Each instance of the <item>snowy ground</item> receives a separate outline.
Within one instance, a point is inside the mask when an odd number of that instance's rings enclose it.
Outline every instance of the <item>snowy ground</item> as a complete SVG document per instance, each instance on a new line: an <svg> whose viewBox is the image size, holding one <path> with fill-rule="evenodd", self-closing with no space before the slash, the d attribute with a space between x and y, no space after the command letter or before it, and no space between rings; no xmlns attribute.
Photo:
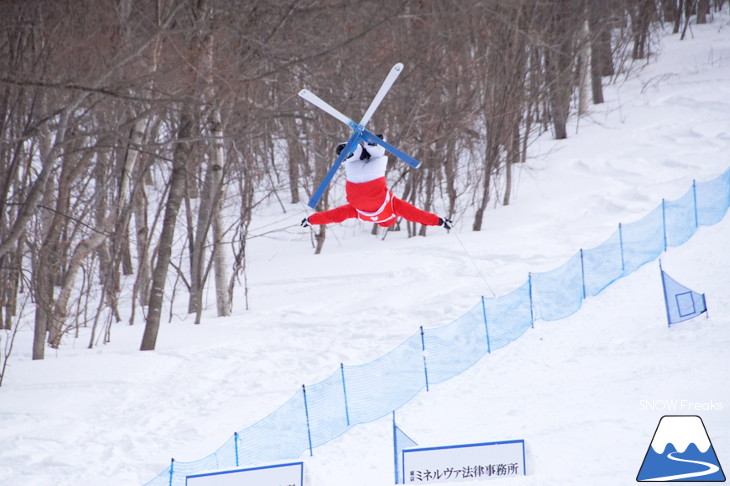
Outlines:
<svg viewBox="0 0 730 486"><path fill-rule="evenodd" d="M271 213L254 222L254 232L286 228L250 241L250 311L245 311L239 294L232 318L215 318L212 292L203 324L196 327L181 305L170 324L162 326L156 352L138 352L143 325L113 327L111 344L87 350L88 335L71 342L42 361L31 361L31 320L21 329L0 396L0 484L12 486L142 484L168 466L169 460L190 461L209 455L236 432L268 415L302 386L322 381L342 364L364 364L390 351L422 327L435 327L454 321L483 296L504 295L526 281L527 273L555 269L581 248L590 248L609 238L619 222L632 223L666 200L678 199L695 180L711 180L730 166L730 23L724 15L709 25L693 27L694 39L665 36L659 57L629 80L606 88L606 103L581 120L567 141L544 138L533 145L531 160L520 171L512 205L488 211L483 232L471 233L469 216L457 222L458 238L435 227L426 238L408 238L402 233L389 234L384 241L369 235L369 227L355 222L331 228L323 255L313 256L307 231L292 227L305 213L304 206L290 206L286 215ZM516 342L487 356L460 376L423 392L396 413L400 427L423 447L525 438L527 454L527 477L488 481L482 484L547 485L632 485L659 419L664 414L700 414L727 475L730 471L730 270L730 222L727 216L720 224L702 229L686 244L661 256L664 267L678 281L707 295L709 315L667 329L657 262L650 263L584 303L581 311L559 322L539 322ZM368 486L393 484L393 462L391 416L357 427L304 457L307 486ZM669 405L676 399L677 410L647 410L646 404Z"/></svg>

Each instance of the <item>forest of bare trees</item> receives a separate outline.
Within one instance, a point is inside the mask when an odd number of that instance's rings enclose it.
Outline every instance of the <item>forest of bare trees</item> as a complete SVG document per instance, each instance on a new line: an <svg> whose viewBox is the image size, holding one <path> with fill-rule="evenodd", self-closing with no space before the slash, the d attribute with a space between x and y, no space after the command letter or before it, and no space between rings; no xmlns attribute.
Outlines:
<svg viewBox="0 0 730 486"><path fill-rule="evenodd" d="M438 203L454 219L470 218L471 229L480 231L489 205L509 203L513 166L524 162L532 137L548 130L555 138L568 138L567 119L603 101L603 86L627 71L631 61L650 57L655 26L686 35L691 22L705 22L723 2L703 0L5 0L0 7L0 328L5 328L4 355L20 322L33 323L35 360L86 327L89 348L109 340L111 326L129 315L128 324L145 326L141 350L154 350L158 330L172 299L170 280L177 279L187 291L188 311L200 322L205 285L215 289L218 316L230 313L245 267L248 228L257 205L276 199L283 208L306 201L333 161L333 147L347 135L342 126L295 96L305 86L351 115L363 112L391 65L403 61L407 68L375 117L389 140L424 163L419 170L393 163L388 176L395 194L429 211ZM316 252L322 251L327 227L318 227L313 235ZM402 224L409 236L425 235L426 228ZM318 209L337 203L325 192Z"/></svg>

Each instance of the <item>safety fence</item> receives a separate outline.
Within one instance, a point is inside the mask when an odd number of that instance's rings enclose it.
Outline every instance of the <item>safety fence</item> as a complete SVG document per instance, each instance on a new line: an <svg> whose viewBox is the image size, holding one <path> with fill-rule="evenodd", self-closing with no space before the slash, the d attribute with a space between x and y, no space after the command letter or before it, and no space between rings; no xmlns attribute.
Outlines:
<svg viewBox="0 0 730 486"><path fill-rule="evenodd" d="M730 205L730 168L714 180L693 184L686 194L674 201L665 201L640 220L629 224L619 224L617 230L603 243L591 249L582 249L560 267L550 271L530 274L525 283L506 295L496 298L483 298L470 310L453 322L436 328L422 328L391 352L369 363L360 365L342 365L330 377L314 385L304 386L275 411L258 422L236 433L216 451L204 458L190 462L174 461L147 485L186 485L186 476L198 473L293 459L340 436L354 425L375 421L400 408L422 390L456 376L471 367L485 355L516 340L539 319L548 321L566 318L579 310L584 299L598 294L614 281L633 272L646 263L653 261L669 247L683 245L702 225L712 225L722 220Z"/></svg>

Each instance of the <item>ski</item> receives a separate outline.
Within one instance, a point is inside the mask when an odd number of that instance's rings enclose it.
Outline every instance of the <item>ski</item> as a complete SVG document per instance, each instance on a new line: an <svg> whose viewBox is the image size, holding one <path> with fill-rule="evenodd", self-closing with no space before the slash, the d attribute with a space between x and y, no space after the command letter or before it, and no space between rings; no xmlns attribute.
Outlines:
<svg viewBox="0 0 730 486"><path fill-rule="evenodd" d="M297 94L302 98L309 102L348 126L356 125L355 122L340 112L310 91L306 89L303 89Z"/></svg>
<svg viewBox="0 0 730 486"><path fill-rule="evenodd" d="M330 182L335 175L340 166L347 156L354 151L356 146L360 140L359 134L356 131L350 138L332 166L317 189L308 202L308 206L313 209L314 209L321 198Z"/></svg>
<svg viewBox="0 0 730 486"><path fill-rule="evenodd" d="M391 68L391 69L378 92L360 122L360 125L364 128L396 80L402 71L403 65L402 63L398 63Z"/></svg>
<svg viewBox="0 0 730 486"><path fill-rule="evenodd" d="M403 63L397 63L390 71L359 124L359 128L364 128L373 115L401 72L403 67ZM297 94L302 98L324 111L338 120L354 129L358 128L356 123L316 95L307 89L303 89Z"/></svg>
<svg viewBox="0 0 730 486"><path fill-rule="evenodd" d="M353 132L340 155L328 172L308 202L308 206L314 209L320 199L342 163L348 154L354 150L356 144L363 140L383 146L388 151L408 164L415 168L421 166L419 161L393 146L365 129L365 125L368 123L402 71L403 63L397 63L391 69L382 84L379 90L359 123L357 123L307 89L303 89L297 94L302 98L351 128Z"/></svg>
<svg viewBox="0 0 730 486"><path fill-rule="evenodd" d="M363 139L369 143L374 143L383 146L388 151L409 165L415 168L420 168L421 162L381 139L368 130L363 130L361 137Z"/></svg>

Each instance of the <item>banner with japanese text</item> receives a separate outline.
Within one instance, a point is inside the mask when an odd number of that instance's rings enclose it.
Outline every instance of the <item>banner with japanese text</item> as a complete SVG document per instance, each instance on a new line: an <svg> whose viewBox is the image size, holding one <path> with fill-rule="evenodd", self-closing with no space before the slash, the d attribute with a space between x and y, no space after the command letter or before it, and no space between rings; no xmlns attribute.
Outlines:
<svg viewBox="0 0 730 486"><path fill-rule="evenodd" d="M521 476L526 474L524 440L507 441L426 448L410 449L403 450L402 458L404 484L423 483L452 482Z"/></svg>

